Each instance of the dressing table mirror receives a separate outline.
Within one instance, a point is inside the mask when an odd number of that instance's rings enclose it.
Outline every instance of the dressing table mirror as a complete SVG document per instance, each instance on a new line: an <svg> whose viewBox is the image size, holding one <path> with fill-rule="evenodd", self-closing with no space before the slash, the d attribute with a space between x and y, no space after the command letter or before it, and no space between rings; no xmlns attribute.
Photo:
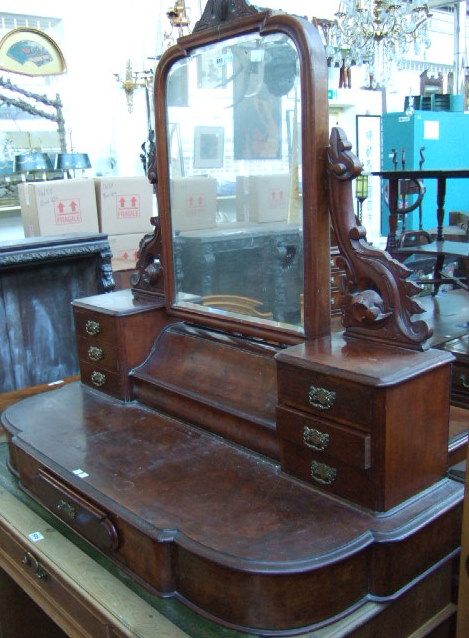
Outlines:
<svg viewBox="0 0 469 638"><path fill-rule="evenodd" d="M446 478L451 355L426 347L427 326L412 317L420 311L405 267L367 244L364 228L356 225L351 183L361 169L342 130L334 129L328 142L327 64L319 33L307 19L256 8L243 0L210 0L192 34L184 37L160 58L155 77L156 152L148 174L157 191L159 217L152 220L155 232L142 238L133 289L76 300L73 305L82 380L11 406L1 417L9 439L9 465L23 489L155 595L177 599L212 622L256 635L292 635L326 626L374 601L399 613L407 591L420 592L433 577L447 583L458 544L463 486ZM343 331L331 333L330 282L330 219L337 237L344 277ZM446 588L421 622L450 604ZM379 612L368 619L376 631Z"/></svg>

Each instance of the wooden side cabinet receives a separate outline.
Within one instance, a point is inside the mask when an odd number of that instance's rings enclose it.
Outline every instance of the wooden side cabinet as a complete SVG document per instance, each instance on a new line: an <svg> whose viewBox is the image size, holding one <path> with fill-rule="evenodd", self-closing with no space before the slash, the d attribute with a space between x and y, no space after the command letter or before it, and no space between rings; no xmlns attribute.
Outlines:
<svg viewBox="0 0 469 638"><path fill-rule="evenodd" d="M81 378L84 384L126 401L132 398L128 373L133 367L141 363L147 355L155 338L162 326L162 304L154 301L139 301L134 298L130 289L126 289L116 292L74 300L73 305Z"/></svg>
<svg viewBox="0 0 469 638"><path fill-rule="evenodd" d="M447 465L447 453L451 357L439 350L401 353L384 346L369 346L365 353L361 343L335 336L331 339L292 346L277 354L279 399L277 411L277 430L279 435L281 464L284 471L308 482L323 490L377 511L393 508L445 476ZM426 451L421 445L430 431L434 446ZM429 388L436 388L438 392L429 392Z"/></svg>

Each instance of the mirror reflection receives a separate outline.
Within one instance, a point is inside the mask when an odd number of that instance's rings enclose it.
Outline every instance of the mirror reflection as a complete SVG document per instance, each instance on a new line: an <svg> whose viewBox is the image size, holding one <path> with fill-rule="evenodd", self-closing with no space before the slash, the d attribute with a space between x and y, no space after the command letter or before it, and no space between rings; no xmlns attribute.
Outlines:
<svg viewBox="0 0 469 638"><path fill-rule="evenodd" d="M167 78L167 134L170 174L170 202L174 264L175 305L275 325L297 330L301 327L301 300L303 289L302 189L301 178L301 97L298 54L294 43L284 34L272 34L262 37L255 33L193 50L188 58L178 60L171 68Z"/></svg>

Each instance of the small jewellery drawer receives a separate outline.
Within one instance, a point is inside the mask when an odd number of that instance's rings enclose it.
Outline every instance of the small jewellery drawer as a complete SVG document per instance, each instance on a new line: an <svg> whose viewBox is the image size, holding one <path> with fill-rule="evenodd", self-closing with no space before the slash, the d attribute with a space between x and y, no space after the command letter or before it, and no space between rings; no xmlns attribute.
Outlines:
<svg viewBox="0 0 469 638"><path fill-rule="evenodd" d="M93 313L88 312L84 313L75 311L74 317L75 319L75 327L77 335L92 340L101 340L113 342L115 335L115 322L114 318L103 314Z"/></svg>
<svg viewBox="0 0 469 638"><path fill-rule="evenodd" d="M92 504L50 475L40 469L34 478L33 487L35 494L46 507L70 527L103 551L109 553L118 548L118 538L116 530L106 513Z"/></svg>
<svg viewBox="0 0 469 638"><path fill-rule="evenodd" d="M278 396L280 404L293 407L313 413L323 418L336 419L367 428L371 428L373 424L373 392L370 388L349 382L339 380L335 377L280 364L278 368Z"/></svg>
<svg viewBox="0 0 469 638"><path fill-rule="evenodd" d="M353 430L322 420L318 420L293 410L277 408L277 433L281 439L286 439L302 449L317 453L318 459L322 454L361 469L369 469L371 465L371 435L361 431Z"/></svg>
<svg viewBox="0 0 469 638"><path fill-rule="evenodd" d="M116 370L118 366L118 359L117 350L109 344L100 342L93 343L91 340L83 338L78 338L77 341L80 360L88 363L92 365L98 365L112 370Z"/></svg>
<svg viewBox="0 0 469 638"><path fill-rule="evenodd" d="M371 507L372 501L370 471L360 470L352 466L327 456L312 452L306 448L302 448L286 440L280 440L280 449L281 467L283 471L326 491L360 504L366 507Z"/></svg>
<svg viewBox="0 0 469 638"><path fill-rule="evenodd" d="M122 386L123 382L121 376L117 372L108 370L98 364L88 363L82 361L80 365L81 378L82 382L89 386L114 396L121 397L123 390Z"/></svg>

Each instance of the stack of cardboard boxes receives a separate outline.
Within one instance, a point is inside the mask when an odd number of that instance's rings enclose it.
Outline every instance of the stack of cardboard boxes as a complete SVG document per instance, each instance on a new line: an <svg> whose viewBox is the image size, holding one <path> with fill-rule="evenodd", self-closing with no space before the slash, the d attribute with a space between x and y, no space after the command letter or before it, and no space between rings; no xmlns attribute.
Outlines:
<svg viewBox="0 0 469 638"><path fill-rule="evenodd" d="M107 234L113 256L113 270L129 270L135 267L139 244L145 233L152 233L151 217L155 214L153 188L145 176L140 177L110 177L56 180L47 182L27 182L20 184L18 189L25 237L35 236L101 232Z"/></svg>

